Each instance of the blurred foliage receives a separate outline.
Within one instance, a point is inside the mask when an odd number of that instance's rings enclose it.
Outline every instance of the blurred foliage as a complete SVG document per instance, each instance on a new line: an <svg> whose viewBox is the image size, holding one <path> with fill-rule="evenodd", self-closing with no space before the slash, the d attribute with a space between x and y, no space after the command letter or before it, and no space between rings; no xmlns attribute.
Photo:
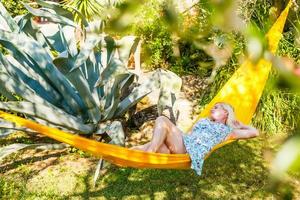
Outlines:
<svg viewBox="0 0 300 200"><path fill-rule="evenodd" d="M27 11L22 3L22 2L25 3L33 2L33 0L21 0L23 1L19 0L1 0L1 4L2 2L3 4L10 14L14 17L18 15L23 15L21 14L29 13Z"/></svg>
<svg viewBox="0 0 300 200"><path fill-rule="evenodd" d="M172 41L170 37L170 34L167 29L164 25L161 20L156 20L151 23L143 24L138 27L136 31L143 41L143 50L141 58L145 61L147 68L151 69L160 68L158 67L165 68L169 68L170 63L174 64L174 59L172 53Z"/></svg>
<svg viewBox="0 0 300 200"><path fill-rule="evenodd" d="M243 53L243 48L244 50L245 46L244 38L240 35L238 34L234 36L236 40L236 43L232 56L228 62L224 67L220 68L216 71L216 75L214 79L212 84L210 84L203 92L202 90L201 96L199 100L199 104L202 108L203 107L212 100L217 93L221 88L228 80L239 67L240 66L240 62L239 61L240 57Z"/></svg>
<svg viewBox="0 0 300 200"><path fill-rule="evenodd" d="M197 15L179 14L174 12L172 6L161 0L152 0L144 3L139 10L139 16L132 28L136 35L139 35L143 41L143 53L142 58L145 64L145 68L149 69L163 68L167 68L179 74L195 73L201 75L208 75L208 71L212 69L213 63L213 59L195 45L192 40L196 38L200 31L207 29L210 26L205 22L209 22L207 12L199 12L205 8L199 7L195 7ZM175 53L179 51L179 56Z"/></svg>
<svg viewBox="0 0 300 200"><path fill-rule="evenodd" d="M277 70L273 70L271 76L268 81L255 115L253 118L253 124L261 130L274 135L278 133L285 133L292 134L294 129L295 129L300 118L298 114L300 111L300 95L293 93L290 89L286 88L276 88L276 82L279 78L279 74Z"/></svg>

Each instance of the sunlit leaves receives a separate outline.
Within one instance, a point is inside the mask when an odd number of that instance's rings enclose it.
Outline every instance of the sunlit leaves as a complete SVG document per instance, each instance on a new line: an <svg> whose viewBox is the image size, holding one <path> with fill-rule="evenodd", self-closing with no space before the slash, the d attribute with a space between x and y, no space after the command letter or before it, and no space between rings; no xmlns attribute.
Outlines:
<svg viewBox="0 0 300 200"><path fill-rule="evenodd" d="M271 172L274 177L278 178L284 175L285 171L286 173L290 167L294 170L300 170L300 137L296 137L289 140L284 144L274 160L273 163Z"/></svg>
<svg viewBox="0 0 300 200"><path fill-rule="evenodd" d="M75 8L86 17L88 21L90 21L97 17L101 12L103 8L101 5L99 0L63 0L62 3L64 4ZM81 17L77 14L79 13L74 13L75 15L75 21L78 21L76 22L81 23Z"/></svg>
<svg viewBox="0 0 300 200"><path fill-rule="evenodd" d="M225 0L212 0L210 1L209 1L212 12L211 18L212 20L213 25L215 26L219 29L226 31L241 31L245 28L245 24L238 14L238 1L230 0L231 1Z"/></svg>
<svg viewBox="0 0 300 200"><path fill-rule="evenodd" d="M144 2L143 0L129 0L125 1L121 1L116 7L117 8L113 10L109 13L108 24L108 29L115 32L123 32L129 29L130 27L134 22L137 10Z"/></svg>
<svg viewBox="0 0 300 200"><path fill-rule="evenodd" d="M267 45L265 37L263 33L255 24L250 24L247 28L246 32L245 32L247 44L246 46L247 52L246 52L249 58L253 63L257 63L259 59L263 56L264 53L267 48Z"/></svg>

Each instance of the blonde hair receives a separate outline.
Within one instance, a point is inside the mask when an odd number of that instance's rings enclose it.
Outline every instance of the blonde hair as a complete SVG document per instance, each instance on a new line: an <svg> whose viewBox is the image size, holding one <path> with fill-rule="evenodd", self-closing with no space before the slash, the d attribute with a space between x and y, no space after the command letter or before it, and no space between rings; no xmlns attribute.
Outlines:
<svg viewBox="0 0 300 200"><path fill-rule="evenodd" d="M232 106L229 104L225 102L216 102L215 105L217 104L221 105L222 108L228 112L228 114L227 118L225 122L225 124L233 128L237 128L236 127L234 124L234 122L236 119L233 106Z"/></svg>

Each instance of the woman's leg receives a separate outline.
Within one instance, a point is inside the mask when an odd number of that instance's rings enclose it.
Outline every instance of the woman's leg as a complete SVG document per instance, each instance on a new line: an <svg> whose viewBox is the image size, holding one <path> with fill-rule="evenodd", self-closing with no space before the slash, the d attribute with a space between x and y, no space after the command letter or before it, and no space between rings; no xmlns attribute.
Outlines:
<svg viewBox="0 0 300 200"><path fill-rule="evenodd" d="M153 135L150 143L146 151L151 152L158 152L158 149L164 144L167 146L171 153L179 154L180 153L186 153L186 150L183 141L182 133L180 129L173 124L168 118L164 116L161 116L156 119L154 127Z"/></svg>
<svg viewBox="0 0 300 200"><path fill-rule="evenodd" d="M171 152L167 145L164 143L159 147L159 148L156 153L160 153L171 154Z"/></svg>
<svg viewBox="0 0 300 200"><path fill-rule="evenodd" d="M144 145L134 146L128 149L137 150L146 151L150 143L149 141L148 143L142 144Z"/></svg>
<svg viewBox="0 0 300 200"><path fill-rule="evenodd" d="M157 153L163 153L170 154L171 152L168 148L166 144L164 142L159 148L157 151ZM146 151L148 148L150 144L150 142L147 143L142 145L132 147L129 149L137 150Z"/></svg>

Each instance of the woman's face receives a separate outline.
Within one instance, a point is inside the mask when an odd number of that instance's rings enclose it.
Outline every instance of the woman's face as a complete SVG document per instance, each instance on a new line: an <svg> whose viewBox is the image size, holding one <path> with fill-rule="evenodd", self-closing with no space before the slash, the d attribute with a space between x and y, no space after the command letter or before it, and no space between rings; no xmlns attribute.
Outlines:
<svg viewBox="0 0 300 200"><path fill-rule="evenodd" d="M218 121L225 121L227 119L228 113L225 109L223 109L222 105L218 103L216 104L212 107L210 111L211 117L213 120Z"/></svg>

